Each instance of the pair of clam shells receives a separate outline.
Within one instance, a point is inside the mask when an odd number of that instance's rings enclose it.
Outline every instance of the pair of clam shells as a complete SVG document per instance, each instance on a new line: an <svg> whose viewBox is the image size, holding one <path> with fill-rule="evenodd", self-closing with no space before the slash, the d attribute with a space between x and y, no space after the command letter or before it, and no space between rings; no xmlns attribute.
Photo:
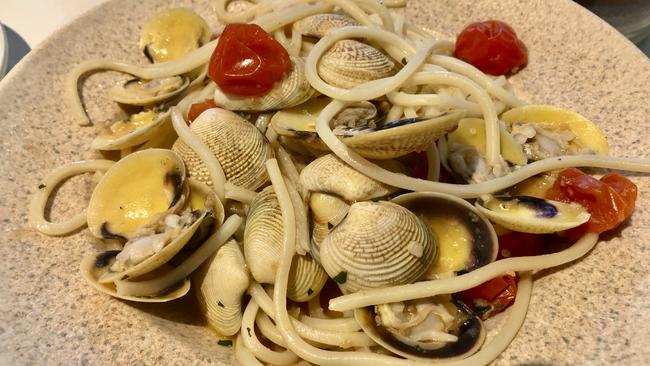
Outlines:
<svg viewBox="0 0 650 366"><path fill-rule="evenodd" d="M105 174L94 190L87 213L88 225L92 234L100 239L126 240L125 247L120 251L112 251L86 257L82 263L82 275L97 289L116 297L137 301L167 301L184 295L189 288L189 282L183 281L181 286L162 293L148 293L141 296L133 296L122 292L116 282L138 281L145 276L149 279L162 276L171 270L168 262L182 260L178 255L189 245L193 245L210 233L214 222L222 223L224 216L223 206L213 193L198 182L186 182L183 161L172 151L161 149L148 149L129 155L112 166Z"/></svg>

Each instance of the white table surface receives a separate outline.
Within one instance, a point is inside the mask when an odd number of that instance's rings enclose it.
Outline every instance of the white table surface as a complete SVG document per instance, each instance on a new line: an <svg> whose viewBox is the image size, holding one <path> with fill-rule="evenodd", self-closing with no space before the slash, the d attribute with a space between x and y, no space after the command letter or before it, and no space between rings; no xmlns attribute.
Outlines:
<svg viewBox="0 0 650 366"><path fill-rule="evenodd" d="M44 40L55 31L95 6L108 0L0 0L0 21L6 26L12 29L23 38L32 49Z"/></svg>

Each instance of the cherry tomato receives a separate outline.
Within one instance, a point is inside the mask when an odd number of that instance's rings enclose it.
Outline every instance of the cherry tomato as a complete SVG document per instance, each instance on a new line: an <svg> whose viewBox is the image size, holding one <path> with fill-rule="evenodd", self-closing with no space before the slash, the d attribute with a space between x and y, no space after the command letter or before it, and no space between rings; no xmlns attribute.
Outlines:
<svg viewBox="0 0 650 366"><path fill-rule="evenodd" d="M188 122L190 123L194 121L202 112L208 109L214 108L218 107L217 106L213 99L209 99L202 102L195 103L190 106L188 113Z"/></svg>
<svg viewBox="0 0 650 366"><path fill-rule="evenodd" d="M497 259L525 256L533 256L543 254L546 238L542 235L517 232L513 231L499 236L498 239L499 249Z"/></svg>
<svg viewBox="0 0 650 366"><path fill-rule="evenodd" d="M518 278L508 275L504 275L492 279L480 285L456 294L456 298L460 300L477 313L482 319L486 319L504 310L514 302L517 290L517 282Z"/></svg>
<svg viewBox="0 0 650 366"><path fill-rule="evenodd" d="M626 178L617 174L611 174L599 180L590 176L575 168L570 168L561 172L552 187L546 194L546 198L563 202L576 202L583 206L591 215L591 219L580 227L568 231L567 234L571 237L576 237L585 232L601 233L613 229L629 217L634 209L636 197L636 186Z"/></svg>
<svg viewBox="0 0 650 366"><path fill-rule="evenodd" d="M426 152L413 152L399 158L399 161L403 163L406 167L408 176L417 178L422 179L427 179L428 169L428 160Z"/></svg>
<svg viewBox="0 0 650 366"><path fill-rule="evenodd" d="M260 96L266 94L277 81L281 80L289 70L291 65L288 53L281 44L274 39L259 26L255 24L229 24L225 28L211 57L208 69L208 75L219 87L223 92L243 96Z"/></svg>
<svg viewBox="0 0 650 366"><path fill-rule="evenodd" d="M527 49L523 42L519 39L512 28L504 22L494 20L472 23L463 30L457 37L454 55L457 58L471 64L487 74L496 75L502 75L515 72L529 62Z"/></svg>

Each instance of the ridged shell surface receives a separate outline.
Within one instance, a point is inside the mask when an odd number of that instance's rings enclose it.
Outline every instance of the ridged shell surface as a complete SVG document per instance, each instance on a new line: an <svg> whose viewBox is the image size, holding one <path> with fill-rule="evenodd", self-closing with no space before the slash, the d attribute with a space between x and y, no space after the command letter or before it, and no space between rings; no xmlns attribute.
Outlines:
<svg viewBox="0 0 650 366"><path fill-rule="evenodd" d="M424 274L434 261L437 250L435 239L428 226L406 208L390 202L382 201L378 202L359 202L352 205L345 219L337 226L332 231L320 245L320 260L328 275L334 279L345 292L353 292L364 289L379 288L414 282Z"/></svg>
<svg viewBox="0 0 650 366"><path fill-rule="evenodd" d="M312 192L321 192L333 194L338 196L349 202L367 200L384 196L397 190L393 187L389 186L379 182L357 171L345 163L333 154L327 154L313 161L302 170L300 174L300 182L303 188Z"/></svg>
<svg viewBox="0 0 650 366"><path fill-rule="evenodd" d="M269 180L264 164L273 154L271 147L267 140L255 126L236 114L227 110L219 108L215 108L204 111L190 126L191 130L206 144L218 159L225 173L226 179L236 185L255 191ZM190 176L211 186L212 184L206 166L194 151L179 138L172 148L182 159L185 163Z"/></svg>
<svg viewBox="0 0 650 366"><path fill-rule="evenodd" d="M242 297L250 283L249 274L239 244L232 238L222 246L213 256L203 263L195 275L197 294L198 300L210 326L220 334L227 336L236 334L240 329L242 314L241 305Z"/></svg>
<svg viewBox="0 0 650 366"><path fill-rule="evenodd" d="M280 81L265 95L258 97L242 97L224 93L218 88L215 90L214 99L217 105L221 106L226 109L236 111L265 111L276 110L295 106L304 102L311 98L316 93L307 80L305 74L305 64L304 60L298 57L292 57L291 60L292 65L289 74Z"/></svg>
<svg viewBox="0 0 650 366"><path fill-rule="evenodd" d="M273 284L275 280L275 275L278 267L282 249L283 230L282 223L282 216L277 197L274 192L273 187L269 186L262 190L255 198L251 204L248 214L244 235L244 254L253 278L260 283L266 283Z"/></svg>
<svg viewBox="0 0 650 366"><path fill-rule="evenodd" d="M392 76L395 72L395 65L393 61L380 51L373 47L364 43L354 40L342 40L337 42L326 52L322 56L318 64L318 72L324 81L339 87L349 89L369 81Z"/></svg>
<svg viewBox="0 0 650 366"><path fill-rule="evenodd" d="M305 255L294 255L289 275L289 279L287 291L287 297L294 301L301 302L305 302L318 295L325 284L328 276L322 266L313 258L309 254Z"/></svg>
<svg viewBox="0 0 650 366"><path fill-rule="evenodd" d="M297 30L303 35L321 38L331 31L347 26L356 26L360 24L357 21L347 15L332 13L325 13L321 14L316 14L302 19L296 22Z"/></svg>

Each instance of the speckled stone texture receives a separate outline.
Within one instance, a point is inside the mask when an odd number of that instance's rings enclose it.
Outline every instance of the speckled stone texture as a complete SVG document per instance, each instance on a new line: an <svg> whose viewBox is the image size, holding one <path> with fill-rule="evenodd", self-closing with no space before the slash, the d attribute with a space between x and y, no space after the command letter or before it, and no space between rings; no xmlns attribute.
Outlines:
<svg viewBox="0 0 650 366"><path fill-rule="evenodd" d="M40 49L34 51L0 83L1 172L0 214L0 365L57 364L75 365L152 364L161 365L234 364L229 352L219 345L196 315L196 306L188 299L162 305L121 302L91 290L77 272L82 255L94 251L99 245L86 230L61 238L47 238L29 227L26 216L29 199L44 174L56 166L76 160L98 156L88 146L98 127L77 127L68 117L67 108L62 99L64 75L76 64L89 58L109 58L138 63L146 61L137 48L138 32L146 20L158 10L175 5L195 6L212 25L216 24L210 1L112 1L88 13L84 18L52 36ZM579 111L602 127L609 139L613 156L650 156L650 62L639 50L601 21L567 0L442 1L410 0L406 14L415 23L453 37L467 22L498 18L512 24L531 52L529 66L511 79L518 94L529 102L554 104ZM641 191L636 212L625 227L604 239L587 257L564 268L537 273L531 306L522 330L507 350L496 360L495 365L650 365L650 317L646 308L650 303L650 230L650 176L631 174ZM106 87L126 76L111 72L93 74L84 81L83 94L93 121L106 122L124 113L108 101ZM52 217L56 220L82 210L92 191L92 176L72 179L60 189L52 204Z"/></svg>

